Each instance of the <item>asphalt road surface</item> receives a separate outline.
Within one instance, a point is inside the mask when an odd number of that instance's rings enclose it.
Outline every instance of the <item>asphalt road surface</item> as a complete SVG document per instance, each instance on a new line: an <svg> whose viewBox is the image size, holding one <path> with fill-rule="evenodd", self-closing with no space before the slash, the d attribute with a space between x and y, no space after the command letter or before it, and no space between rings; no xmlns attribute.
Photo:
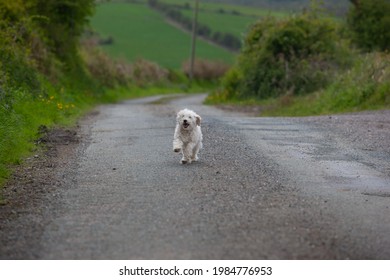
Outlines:
<svg viewBox="0 0 390 280"><path fill-rule="evenodd" d="M390 154L360 147L361 141L348 142L341 131L321 120L306 118L257 118L201 105L204 95L170 97L153 97L100 107L92 117L82 123L79 133L82 137L75 156L57 174L61 181L61 187L45 195L39 211L21 213L9 221L1 234L2 246L0 258L65 259L390 259ZM175 122L175 112L186 107L195 111L202 116L203 146L198 163L180 165L181 156L171 151Z"/></svg>

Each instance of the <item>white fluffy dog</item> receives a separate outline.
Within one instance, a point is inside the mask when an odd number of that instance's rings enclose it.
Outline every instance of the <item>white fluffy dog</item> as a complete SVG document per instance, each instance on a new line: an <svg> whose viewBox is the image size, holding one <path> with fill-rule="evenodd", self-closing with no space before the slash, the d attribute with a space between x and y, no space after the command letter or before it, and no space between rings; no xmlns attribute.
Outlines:
<svg viewBox="0 0 390 280"><path fill-rule="evenodd" d="M199 160L198 159L198 153L202 146L202 134L200 126L201 122L201 117L193 111L188 109L183 109L177 113L176 124L173 143L173 151L177 153L181 151L183 156L180 163L184 164Z"/></svg>

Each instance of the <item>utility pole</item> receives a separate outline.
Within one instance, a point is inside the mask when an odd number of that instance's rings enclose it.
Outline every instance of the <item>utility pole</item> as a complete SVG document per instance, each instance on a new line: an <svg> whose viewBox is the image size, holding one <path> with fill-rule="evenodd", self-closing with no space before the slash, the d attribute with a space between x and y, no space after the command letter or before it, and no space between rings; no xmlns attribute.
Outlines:
<svg viewBox="0 0 390 280"><path fill-rule="evenodd" d="M190 74L189 72L190 83L192 83L194 76L194 68L195 58L196 42L197 32L198 16L199 4L199 0L195 0L195 5L193 18L192 31L192 38L191 49L190 68Z"/></svg>

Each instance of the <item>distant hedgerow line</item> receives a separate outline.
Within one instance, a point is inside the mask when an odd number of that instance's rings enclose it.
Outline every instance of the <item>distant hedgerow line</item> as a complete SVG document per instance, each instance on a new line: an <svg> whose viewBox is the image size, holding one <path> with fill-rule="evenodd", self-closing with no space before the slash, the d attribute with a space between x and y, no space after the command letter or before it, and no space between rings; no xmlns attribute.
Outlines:
<svg viewBox="0 0 390 280"><path fill-rule="evenodd" d="M198 24L197 31L197 35L198 35L219 45L232 51L240 51L242 44L240 38L230 33L226 32L212 31L210 27L204 24ZM156 10L163 14L171 20L177 23L185 29L191 32L192 28L192 19L185 16L180 12L180 8L183 9L192 9L187 3L182 6L173 5L159 2L158 0L149 0L148 3L151 8Z"/></svg>

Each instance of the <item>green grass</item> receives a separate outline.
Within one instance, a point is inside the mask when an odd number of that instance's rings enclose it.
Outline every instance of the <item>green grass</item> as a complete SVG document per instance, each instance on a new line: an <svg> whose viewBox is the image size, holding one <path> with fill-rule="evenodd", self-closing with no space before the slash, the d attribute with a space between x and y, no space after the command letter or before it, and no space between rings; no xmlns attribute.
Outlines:
<svg viewBox="0 0 390 280"><path fill-rule="evenodd" d="M230 33L238 37L238 38L242 38L245 34L248 28L252 24L256 21L256 17L244 15L233 15L228 13L224 14L214 12L214 11L207 10L199 12L199 22L210 27L213 32ZM182 14L189 18L192 18L193 11L189 10L181 10Z"/></svg>
<svg viewBox="0 0 390 280"><path fill-rule="evenodd" d="M80 108L81 104L68 103L61 97L59 93L48 88L48 95L44 97L40 96L35 98L26 90L13 90L12 93L14 98L12 108L0 107L0 135L2 136L0 142L0 185L6 179L9 174L9 165L18 164L22 163L22 158L33 152L36 148L34 144L34 140L40 137L39 132L39 126L51 127L56 124L69 125L74 123L76 118L81 112Z"/></svg>
<svg viewBox="0 0 390 280"><path fill-rule="evenodd" d="M240 38L244 36L250 26L260 19L267 16L272 16L276 18L282 18L288 16L287 12L272 11L254 7L243 6L212 3L200 3L199 22L208 26L209 26L213 32L217 32L230 33ZM192 18L193 14L192 10L181 9L181 11L187 18ZM181 1L173 0L163 0L162 2L179 4L177 3ZM232 14L232 12L237 12L240 14ZM221 13L221 9L225 12Z"/></svg>
<svg viewBox="0 0 390 280"><path fill-rule="evenodd" d="M390 55L383 53L370 53L364 55L356 56L354 64L352 68L344 73L326 88L315 93L306 96L288 97L284 97L273 101L274 109L268 110L267 115L293 115L297 116L318 115L337 113L353 112L365 110L390 109Z"/></svg>
<svg viewBox="0 0 390 280"><path fill-rule="evenodd" d="M217 11L223 9L228 13L232 11L236 11L243 15L253 17L263 17L269 15L279 18L280 17L284 17L290 12L276 11L264 9L257 7L241 5L235 5L218 3L204 2L200 1L199 7L201 11ZM181 0L159 0L162 2L170 4L182 5L187 2L193 7L194 1L189 0L185 1Z"/></svg>
<svg viewBox="0 0 390 280"><path fill-rule="evenodd" d="M74 125L77 119L98 102L92 96L88 97L83 95L78 92L71 92L64 88L55 88L46 83L44 90L46 94L35 97L27 90L20 89L16 90L11 90L13 98L12 108L1 103L0 111L0 186L6 180L10 173L10 166L21 164L25 158L35 152L39 148L33 142L40 137L39 128L42 126L49 128L56 126L70 126Z"/></svg>
<svg viewBox="0 0 390 280"><path fill-rule="evenodd" d="M216 95L210 95L205 103L210 105L221 104L227 104L239 107L243 107L252 106L260 108L261 116L292 116L297 117L304 116L323 115L362 111L367 110L377 110L390 109L390 85L388 84L374 90L374 85L368 85L366 89L360 90L354 87L346 88L341 92L336 92L333 87L311 94L304 96L296 96L288 95L277 98L272 98L264 100L253 99L229 99L227 100L220 96ZM372 94L365 96L369 90Z"/></svg>
<svg viewBox="0 0 390 280"><path fill-rule="evenodd" d="M173 69L180 69L183 62L189 58L190 52L191 39L190 34L176 28L167 23L163 16L157 12L152 10L145 4L121 3L105 3L97 6L96 12L95 16L91 19L91 25L102 37L112 36L115 44L103 46L104 51L116 58L122 58L131 61L141 58L156 62L163 66ZM197 57L206 59L219 60L227 63L231 63L235 60L235 55L221 48L199 40L197 46Z"/></svg>

